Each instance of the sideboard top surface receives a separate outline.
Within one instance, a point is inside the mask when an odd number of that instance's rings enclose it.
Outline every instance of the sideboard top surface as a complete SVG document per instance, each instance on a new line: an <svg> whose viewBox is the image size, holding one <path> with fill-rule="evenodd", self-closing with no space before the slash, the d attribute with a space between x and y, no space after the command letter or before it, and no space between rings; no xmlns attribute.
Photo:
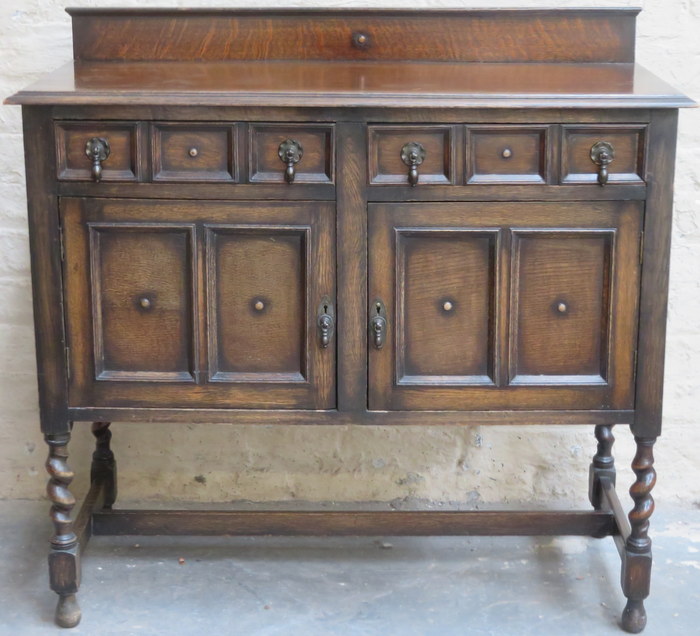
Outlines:
<svg viewBox="0 0 700 636"><path fill-rule="evenodd" d="M74 60L6 100L12 104L292 106L330 106L554 108L566 107L643 108L692 106L694 102L633 62L636 9L477 10L403 11L333 10L69 9L73 22Z"/></svg>

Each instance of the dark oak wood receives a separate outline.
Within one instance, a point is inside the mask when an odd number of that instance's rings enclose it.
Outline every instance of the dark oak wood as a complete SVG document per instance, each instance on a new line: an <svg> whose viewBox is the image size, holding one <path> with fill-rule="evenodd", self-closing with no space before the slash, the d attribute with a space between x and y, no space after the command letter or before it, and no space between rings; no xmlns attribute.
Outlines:
<svg viewBox="0 0 700 636"><path fill-rule="evenodd" d="M334 164L335 160L334 127L329 125L287 124L250 124L249 129L249 180L253 183L285 183L285 165L279 157L280 144L289 139L299 144L304 154L295 166L295 177L292 186L310 183L333 184L335 180Z"/></svg>
<svg viewBox="0 0 700 636"><path fill-rule="evenodd" d="M603 509L604 503L604 497L603 488L601 484L601 479L606 478L609 484L614 488L616 480L616 471L612 449L615 439L613 432L613 426L597 425L595 428L595 435L597 442L597 449L589 469L589 499L591 503L596 510Z"/></svg>
<svg viewBox="0 0 700 636"><path fill-rule="evenodd" d="M520 184L545 183L550 181L552 159L550 155L553 147L548 138L551 133L550 127L546 126L529 127L519 126L469 126L467 130L467 184Z"/></svg>
<svg viewBox="0 0 700 636"><path fill-rule="evenodd" d="M649 132L649 145L647 175L653 177L649 182L644 227L643 266L641 277L639 324L637 387L635 406L636 415L632 430L637 437L656 437L661 433L663 394L663 380L670 252L671 245L674 165L678 113L673 111L654 112Z"/></svg>
<svg viewBox="0 0 700 636"><path fill-rule="evenodd" d="M652 561L648 525L653 506L653 444L660 431L676 109L694 103L634 62L634 9L382 11L152 9L75 9L73 16L75 60L5 101L23 105L41 426L51 449L47 465L54 532L49 560L51 587L59 596L57 623L78 623L79 555L92 534L484 534L612 536L620 553L626 606L621 625L630 632L643 629ZM116 463L110 445L110 421L319 425L503 425L558 424L595 426L597 448L588 474L592 511L344 512L116 511ZM73 420L90 420L95 440L89 493L73 522L67 450ZM612 428L626 423L636 436L634 507L627 520L616 492Z"/></svg>
<svg viewBox="0 0 700 636"><path fill-rule="evenodd" d="M648 535L649 520L654 510L654 501L651 493L656 481L656 473L653 467L654 462L653 449L656 438L647 438L635 436L637 451L631 465L637 479L630 489L630 494L634 502L634 509L629 513L630 531L625 544L625 557L622 563L622 589L628 600L622 615L622 627L630 633L638 633L644 629L647 619L643 601L649 595L652 560L651 547L651 540Z"/></svg>
<svg viewBox="0 0 700 636"><path fill-rule="evenodd" d="M510 203L370 204L369 299L382 299L388 316L387 347L380 349L370 347L369 363L370 409L405 410L463 409L630 408L634 394L634 330L630 331L637 309L641 207L633 202L588 204ZM420 341L429 334L429 347ZM533 253L524 245L533 242Z"/></svg>
<svg viewBox="0 0 700 636"><path fill-rule="evenodd" d="M250 425L288 424L303 425L402 425L413 426L450 425L474 426L479 425L572 425L631 424L634 420L634 410L534 410L410 411L380 411L366 410L366 388L358 399L359 403L351 402L341 410L310 411L306 410L273 409L187 408L91 407L72 407L67 410L72 420L91 421L99 418L144 423L159 421L192 423L230 423ZM362 339L366 339L366 316L362 315ZM363 367L359 367L355 370L360 374Z"/></svg>
<svg viewBox="0 0 700 636"><path fill-rule="evenodd" d="M71 9L75 60L126 60L143 61L166 60L338 60L349 59L372 60L430 60L468 62L507 62L564 61L609 63L634 61L635 9L546 11L542 10L497 10L409 11L247 10L108 10ZM355 46L354 34L365 34L366 46ZM591 46L591 34L596 33L595 45Z"/></svg>
<svg viewBox="0 0 700 636"><path fill-rule="evenodd" d="M369 182L374 185L393 184L408 184L409 167L402 161L401 154L402 148L408 143L417 143L425 150L425 157L417 168L419 185L453 184L458 173L455 154L457 143L455 139L456 133L455 126L384 126L370 125L368 129L368 140Z"/></svg>
<svg viewBox="0 0 700 636"><path fill-rule="evenodd" d="M152 129L152 160L154 181L199 182L238 181L239 145L236 125L176 124L166 122L153 124Z"/></svg>
<svg viewBox="0 0 700 636"><path fill-rule="evenodd" d="M67 462L68 455L67 446L70 439L70 433L56 435L48 434L44 438L49 447L49 454L46 464L49 480L47 486L47 495L52 504L50 514L54 529L50 542L50 550L48 559L50 587L59 596L54 619L60 627L74 627L80 622L81 612L76 597L80 582L81 569L80 562L80 549L70 514L77 501L68 489L75 475Z"/></svg>
<svg viewBox="0 0 700 636"><path fill-rule="evenodd" d="M71 62L5 101L12 104L118 105L177 106L353 107L454 108L618 108L627 109L688 107L694 103L642 67L633 64L509 63L343 62L246 62L157 62L151 63Z"/></svg>
<svg viewBox="0 0 700 636"><path fill-rule="evenodd" d="M377 536L427 536L432 535L455 536L499 536L564 535L605 536L614 534L617 530L611 513L595 511L397 511L388 512L349 511L297 512L275 511L194 511L121 510L95 512L93 520L93 533L112 535L234 535Z"/></svg>
<svg viewBox="0 0 700 636"><path fill-rule="evenodd" d="M70 406L208 406L256 408L332 408L335 404L335 348L321 349L316 322L317 306L323 296L335 297L333 205L325 203L194 204L111 199L61 199L68 276L66 280L66 325L70 346Z"/></svg>
<svg viewBox="0 0 700 636"><path fill-rule="evenodd" d="M614 147L615 156L609 167L609 183L623 182L628 183L643 183L645 153L646 149L645 138L646 127L631 125L592 125L583 127L579 126L564 126L562 131L561 168L561 183L597 183L597 167L591 160L590 153L593 145L601 141L610 143Z"/></svg>

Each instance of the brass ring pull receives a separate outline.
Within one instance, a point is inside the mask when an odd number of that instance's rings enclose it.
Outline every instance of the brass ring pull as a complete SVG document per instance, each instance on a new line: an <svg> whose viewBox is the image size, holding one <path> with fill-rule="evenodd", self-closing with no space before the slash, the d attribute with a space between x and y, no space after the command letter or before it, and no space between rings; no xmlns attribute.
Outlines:
<svg viewBox="0 0 700 636"><path fill-rule="evenodd" d="M408 178L408 182L412 187L417 185L419 179L418 168L423 162L426 156L426 150L419 142L409 142L402 147L401 152L401 158L404 164L409 167Z"/></svg>
<svg viewBox="0 0 700 636"><path fill-rule="evenodd" d="M94 182L100 182L102 175L102 163L110 156L110 147L107 139L99 137L93 137L86 142L85 153L92 163L91 174Z"/></svg>
<svg viewBox="0 0 700 636"><path fill-rule="evenodd" d="M291 139L287 139L279 145L278 154L281 161L286 164L285 177L285 181L289 184L293 183L296 175L295 166L303 157L303 149L300 143Z"/></svg>
<svg viewBox="0 0 700 636"><path fill-rule="evenodd" d="M590 153L590 157L593 162L594 163L599 166L598 171L598 183L602 186L608 182L609 173L608 172L608 166L614 159L615 154L613 145L604 141L599 141L592 146Z"/></svg>

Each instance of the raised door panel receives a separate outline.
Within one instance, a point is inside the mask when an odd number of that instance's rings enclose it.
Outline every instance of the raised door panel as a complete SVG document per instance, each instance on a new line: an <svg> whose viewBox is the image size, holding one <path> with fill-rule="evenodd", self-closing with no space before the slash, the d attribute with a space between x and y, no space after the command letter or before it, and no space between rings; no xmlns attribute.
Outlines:
<svg viewBox="0 0 700 636"><path fill-rule="evenodd" d="M240 203L90 199L61 199L65 247L65 294L70 367L69 401L71 406L104 406L327 409L335 406L335 341L323 347L317 315L323 300L331 306L335 297L334 206L330 203Z"/></svg>
<svg viewBox="0 0 700 636"><path fill-rule="evenodd" d="M396 237L397 256L396 279L399 300L396 307L397 357L397 384L493 384L494 285L497 233L462 228L453 230L428 229L422 230L398 230Z"/></svg>
<svg viewBox="0 0 700 636"><path fill-rule="evenodd" d="M209 380L231 382L256 380L302 382L306 380L306 325L307 303L305 287L308 243L307 228L292 229L285 227L249 228L245 227L208 228L207 238L209 291Z"/></svg>
<svg viewBox="0 0 700 636"><path fill-rule="evenodd" d="M529 230L513 233L513 271L510 370L511 384L606 384L608 375L608 350L610 342L610 327L611 271L615 233L612 228L605 230Z"/></svg>
<svg viewBox="0 0 700 636"><path fill-rule="evenodd" d="M370 330L369 379L369 408L374 410L625 409L633 406L639 268L639 249L643 204L634 201L589 203L505 202L371 204L369 208L370 241L369 260L369 322L381 302L386 322L384 346L377 348Z"/></svg>
<svg viewBox="0 0 700 636"><path fill-rule="evenodd" d="M89 236L91 280L90 290L93 320L94 356L97 379L141 381L193 381L193 281L194 225L179 226L159 224L101 223L87 223Z"/></svg>

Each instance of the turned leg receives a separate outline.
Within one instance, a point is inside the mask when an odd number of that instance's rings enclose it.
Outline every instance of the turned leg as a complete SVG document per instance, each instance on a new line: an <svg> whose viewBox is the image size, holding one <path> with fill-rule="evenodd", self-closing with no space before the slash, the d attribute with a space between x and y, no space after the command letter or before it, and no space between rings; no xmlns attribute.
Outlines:
<svg viewBox="0 0 700 636"><path fill-rule="evenodd" d="M589 470L589 499L591 503L596 510L600 510L602 506L602 492L600 484L600 478L605 477L609 479L613 485L615 484L616 474L612 449L615 439L612 430L614 425L599 425L595 427L595 435L597 442L597 451L592 460Z"/></svg>
<svg viewBox="0 0 700 636"><path fill-rule="evenodd" d="M80 580L80 559L78 542L71 518L71 512L75 504L75 499L68 489L74 475L67 463L68 454L67 445L70 439L70 432L56 435L46 435L45 439L49 447L49 452L46 467L49 477L47 493L52 504L50 514L54 529L50 542L49 565L50 588L59 595L55 618L56 623L62 627L74 627L80 622L81 613L76 597Z"/></svg>
<svg viewBox="0 0 700 636"><path fill-rule="evenodd" d="M651 551L651 540L648 536L649 521L654 509L654 501L651 495L656 479L656 473L653 467L653 448L656 438L635 437L637 451L632 463L632 467L637 479L629 490L635 505L629 515L631 532L626 542L625 556L622 569L622 589L628 600L622 615L622 626L627 632L638 633L644 629L647 619L643 601L649 594L652 558Z"/></svg>
<svg viewBox="0 0 700 636"><path fill-rule="evenodd" d="M110 510L116 499L117 493L117 475L116 462L112 451L110 445L112 435L110 429L110 422L93 422L91 430L96 439L96 448L92 456L91 473L91 482L101 481L104 493L104 502L103 507Z"/></svg>

